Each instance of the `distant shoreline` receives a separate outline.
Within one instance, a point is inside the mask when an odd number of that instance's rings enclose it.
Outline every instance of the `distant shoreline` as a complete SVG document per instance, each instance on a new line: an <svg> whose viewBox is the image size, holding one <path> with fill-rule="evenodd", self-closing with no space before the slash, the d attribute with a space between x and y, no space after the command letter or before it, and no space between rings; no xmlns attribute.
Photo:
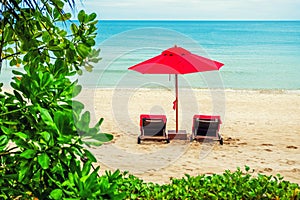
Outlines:
<svg viewBox="0 0 300 200"><path fill-rule="evenodd" d="M246 92L246 93L250 92L257 93L273 93L278 94L289 93L293 93L300 94L300 89L254 89L234 88L180 88L179 86L179 90L187 90L191 89L197 91L216 91L233 92L237 92L241 93ZM151 90L162 91L168 90L172 90L175 88L169 89L155 87L151 88L126 88L104 87L97 87L83 86L83 88L87 89L106 90L137 90L135 89L143 90L147 90L147 91Z"/></svg>
<svg viewBox="0 0 300 200"><path fill-rule="evenodd" d="M231 88L180 88L179 86L179 90L184 90L182 91L190 90L190 89L196 92L201 91L207 92L208 91L216 91L228 93L234 92L239 93L248 93L267 94L300 94L300 89L243 89L237 88L239 89ZM83 86L83 91L84 89L91 90L95 90L99 91L104 90L140 90L149 91L153 90L158 91L169 91L174 90L174 88L170 89L162 88L127 88L103 87L97 87ZM12 87L2 87L2 90L7 92L12 91Z"/></svg>
<svg viewBox="0 0 300 200"><path fill-rule="evenodd" d="M205 21L210 22L290 22L300 22L300 19L268 19L270 20L262 19L264 20L250 19L241 20L231 19L224 19L226 20L220 19L211 20L209 19L97 19L100 21L151 21L164 22L162 21L171 22L169 21L176 22L207 22ZM75 19L74 21L76 21Z"/></svg>

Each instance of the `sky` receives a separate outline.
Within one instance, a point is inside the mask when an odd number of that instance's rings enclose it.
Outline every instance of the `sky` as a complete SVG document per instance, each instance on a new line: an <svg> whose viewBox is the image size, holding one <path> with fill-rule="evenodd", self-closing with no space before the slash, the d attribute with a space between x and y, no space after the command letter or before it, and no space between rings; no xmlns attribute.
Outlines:
<svg viewBox="0 0 300 200"><path fill-rule="evenodd" d="M155 20L159 19L174 20L179 19L188 20L300 20L300 0L118 0L120 1L112 0L80 0L82 1L77 0L76 9L79 10L84 9L89 13L93 12L97 13L99 19L140 19Z"/></svg>

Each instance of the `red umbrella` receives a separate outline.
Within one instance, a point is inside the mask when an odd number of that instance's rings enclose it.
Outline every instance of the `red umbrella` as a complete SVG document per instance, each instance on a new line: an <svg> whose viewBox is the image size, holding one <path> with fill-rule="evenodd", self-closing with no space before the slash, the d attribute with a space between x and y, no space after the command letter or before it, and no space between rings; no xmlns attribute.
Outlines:
<svg viewBox="0 0 300 200"><path fill-rule="evenodd" d="M130 70L134 70L143 74L175 74L176 99L174 102L174 107L173 107L176 111L176 134L178 131L178 74L185 74L199 72L211 71L215 70L219 70L224 64L201 56L196 55L190 52L183 48L175 46L164 51L159 55L140 63L128 68Z"/></svg>

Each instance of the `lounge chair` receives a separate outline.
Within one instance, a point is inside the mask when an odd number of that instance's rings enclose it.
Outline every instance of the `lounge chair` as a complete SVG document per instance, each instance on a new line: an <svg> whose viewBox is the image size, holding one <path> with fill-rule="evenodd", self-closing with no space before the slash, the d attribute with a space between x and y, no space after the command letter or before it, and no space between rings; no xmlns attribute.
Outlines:
<svg viewBox="0 0 300 200"><path fill-rule="evenodd" d="M200 140L209 139L214 140L218 140L221 145L223 145L223 139L219 133L220 128L220 124L222 123L220 116L202 115L194 115L193 120L192 134L190 139L191 141L195 140L199 141Z"/></svg>
<svg viewBox="0 0 300 200"><path fill-rule="evenodd" d="M166 133L166 125L167 119L165 115L151 115L144 114L140 115L140 129L141 133L139 137L138 135L137 143L140 144L142 140L166 140L167 143L169 143L169 140Z"/></svg>

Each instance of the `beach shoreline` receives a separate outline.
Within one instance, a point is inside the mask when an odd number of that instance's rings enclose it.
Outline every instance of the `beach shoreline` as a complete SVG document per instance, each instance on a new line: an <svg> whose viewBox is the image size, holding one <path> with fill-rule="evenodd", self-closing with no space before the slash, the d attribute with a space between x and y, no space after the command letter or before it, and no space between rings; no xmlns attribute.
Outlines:
<svg viewBox="0 0 300 200"><path fill-rule="evenodd" d="M76 98L85 104L87 110L91 111L91 116L98 118L103 117L104 121L101 128L103 132L111 133L115 136L113 141L100 147L94 147L90 150L95 154L103 174L106 169L128 171L144 180L159 183L168 183L171 177L181 178L186 174L194 175L203 174L222 173L228 169L234 171L238 166L242 169L246 165L253 169L255 174L260 173L271 175L281 174L285 179L293 182L300 183L300 102L300 91L256 90L214 90L206 89L180 90L179 97L179 128L191 133L192 115L197 114L208 114L221 115L223 123L220 132L224 138L223 147L216 142L202 143L183 141L173 141L169 144L148 141L138 145L136 140L139 133L139 114L163 114L167 115L167 130L175 129L175 113L172 107L174 99L174 90L144 89L98 89L83 89L82 93ZM192 106L196 102L197 106Z"/></svg>

